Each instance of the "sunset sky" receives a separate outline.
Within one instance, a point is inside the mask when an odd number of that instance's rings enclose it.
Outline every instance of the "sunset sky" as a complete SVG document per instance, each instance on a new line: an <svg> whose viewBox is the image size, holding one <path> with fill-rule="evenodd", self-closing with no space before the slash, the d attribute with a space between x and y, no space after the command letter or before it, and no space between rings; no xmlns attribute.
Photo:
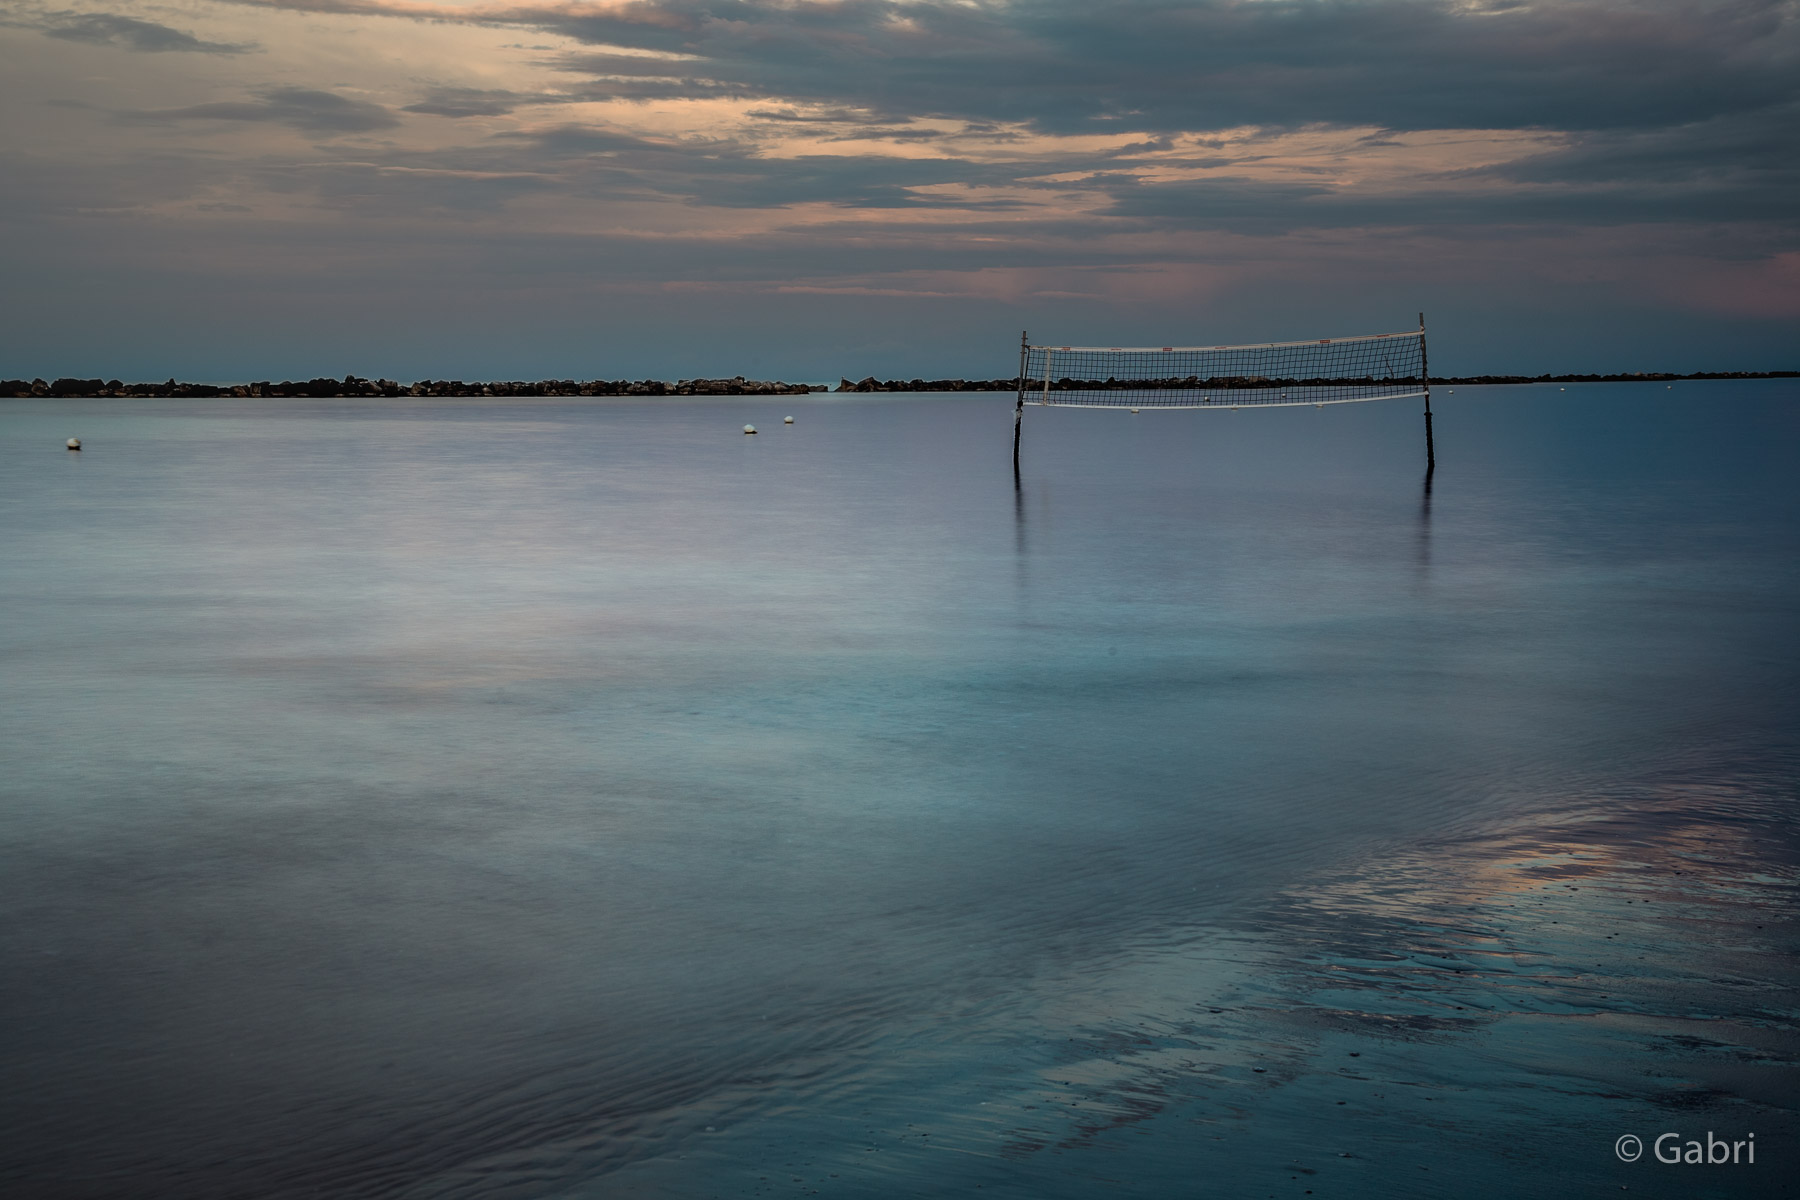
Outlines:
<svg viewBox="0 0 1800 1200"><path fill-rule="evenodd" d="M1800 5L1793 0L1128 0L789 0L643 0L625 3L413 3L406 0L3 0L0 15L0 211L6 328L0 373L217 380L342 375L456 378L915 375L1010 376L1021 328L1046 341L1145 344L1276 340L1406 329L1425 310L1437 372L1800 368Z"/></svg>

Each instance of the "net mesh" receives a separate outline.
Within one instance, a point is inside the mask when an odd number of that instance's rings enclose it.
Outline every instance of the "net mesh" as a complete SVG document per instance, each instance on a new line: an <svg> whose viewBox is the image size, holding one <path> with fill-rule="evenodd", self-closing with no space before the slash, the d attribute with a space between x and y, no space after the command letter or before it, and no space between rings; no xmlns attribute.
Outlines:
<svg viewBox="0 0 1800 1200"><path fill-rule="evenodd" d="M1077 407L1183 408L1300 405L1355 402L1425 395L1423 331L1243 346L1132 348L1028 346L1021 398L1027 403Z"/></svg>

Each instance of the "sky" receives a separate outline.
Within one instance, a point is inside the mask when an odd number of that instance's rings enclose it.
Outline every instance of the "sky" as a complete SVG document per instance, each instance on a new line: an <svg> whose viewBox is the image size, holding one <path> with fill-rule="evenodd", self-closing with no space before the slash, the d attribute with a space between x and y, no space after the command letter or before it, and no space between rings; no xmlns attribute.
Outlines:
<svg viewBox="0 0 1800 1200"><path fill-rule="evenodd" d="M1800 0L629 0L623 3L367 0L0 0L0 376L215 380L355 375L400 379L678 378L717 374L813 381L859 376L1010 377L1022 329L1047 343L1150 345L1269 341L1407 330L1426 313L1434 373L1797 369L1800 355Z"/></svg>

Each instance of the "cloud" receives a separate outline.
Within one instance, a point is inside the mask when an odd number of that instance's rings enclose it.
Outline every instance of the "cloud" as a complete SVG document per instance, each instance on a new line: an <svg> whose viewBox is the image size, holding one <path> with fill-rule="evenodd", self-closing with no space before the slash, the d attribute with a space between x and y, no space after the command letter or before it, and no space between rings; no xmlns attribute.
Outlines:
<svg viewBox="0 0 1800 1200"><path fill-rule="evenodd" d="M500 212L513 198L556 188L555 179L541 175L365 162L333 162L283 166L264 166L255 172L258 181L272 193L307 196L319 209L397 220L411 225L427 215L463 219Z"/></svg>
<svg viewBox="0 0 1800 1200"><path fill-rule="evenodd" d="M1494 169L1494 175L1529 183L1610 181L1614 182L1713 181L1791 189L1800 184L1800 166L1794 155L1795 136L1800 129L1800 102L1755 113L1693 122L1665 129L1595 131L1571 139L1558 150L1526 157Z"/></svg>
<svg viewBox="0 0 1800 1200"><path fill-rule="evenodd" d="M759 120L805 124L875 123L874 114L861 110L841 109L819 110L803 112L790 108L776 110L764 109L749 109L745 115ZM911 117L890 117L887 123L901 125L911 124Z"/></svg>
<svg viewBox="0 0 1800 1200"><path fill-rule="evenodd" d="M973 191L1011 185L1021 176L1054 168L1056 161L998 164L953 157L914 158L882 154L814 154L778 157L766 154L754 139L728 137L650 138L603 126L567 123L549 127L500 133L483 149L460 148L429 158L437 166L557 175L568 191L598 200L653 197L678 199L695 205L725 209L778 209L807 204L866 209L958 208L970 211L1012 211L1024 206L1016 199ZM922 190L959 186L970 191L954 199ZM868 136L887 136L883 127L867 132Z"/></svg>
<svg viewBox="0 0 1800 1200"><path fill-rule="evenodd" d="M506 90L489 90L461 87L439 87L431 90L426 99L403 107L403 111L439 116L456 119L483 116L504 116L524 104L548 102L556 98L540 96L530 97Z"/></svg>
<svg viewBox="0 0 1800 1200"><path fill-rule="evenodd" d="M157 23L111 13L63 13L54 15L42 30L48 36L64 40L99 45L109 45L140 52L193 52L215 54L241 54L259 49L255 44L211 42Z"/></svg>
<svg viewBox="0 0 1800 1200"><path fill-rule="evenodd" d="M1271 234L1308 227L1751 220L1791 224L1793 130L1800 125L1800 4L1793 0L1126 0L1099 6L1085 0L935 2L931 0L634 0L614 5L503 3L456 7L389 0L261 0L276 7L535 28L585 45L545 61L582 81L567 100L738 102L749 124L727 136L644 141L573 125L512 132L521 170L582 174L573 160L596 160L577 186L735 209L819 203L848 208L1024 209L1018 189L1099 192L1086 220ZM1541 131L1546 144L1518 147L1500 163L1451 168L1406 145L1409 134L1439 131ZM1244 141L1312 129L1355 135L1303 162L1260 162ZM451 117L500 115L518 102L508 93L443 88L407 110ZM768 149L795 137L821 148L868 142L837 157ZM1095 135L1135 138L1108 151L1092 149ZM1212 172L1205 180L1170 178L1174 171ZM958 197L920 190L961 184ZM1086 171L1086 183L1044 183Z"/></svg>
<svg viewBox="0 0 1800 1200"><path fill-rule="evenodd" d="M1391 129L1646 128L1765 108L1800 97L1800 45L1794 0L1149 0L938 3L922 0L756 3L749 0L638 0L609 7L502 4L463 8L370 0L270 0L275 6L534 27L608 50L567 56L566 70L589 74L617 99L736 96L801 106L834 104L894 118L927 116L1024 124L1041 132L1178 131L1330 123Z"/></svg>
<svg viewBox="0 0 1800 1200"><path fill-rule="evenodd" d="M238 122L263 122L287 125L304 131L336 133L365 132L396 126L400 121L384 106L327 92L301 88L270 89L255 101L215 102L174 109L138 111L120 114L123 119L146 123L159 123L200 120Z"/></svg>
<svg viewBox="0 0 1800 1200"><path fill-rule="evenodd" d="M248 6L340 14L327 20L238 12L269 51L247 89L239 61L137 58L90 84L18 77L8 106L37 131L30 163L0 170L0 209L49 234L13 240L8 256L113 266L95 247L121 247L149 280L201 268L222 279L275 269L330 285L354 268L431 308L466 275L578 306L587 294L718 296L712 313L728 325L778 293L865 298L791 311L847 315L867 301L902 324L948 308L903 306L905 296L965 296L977 316L1000 304L1092 304L1088 316L1154 299L1159 322L1233 292L1211 312L1251 339L1260 320L1296 321L1280 305L1314 303L1332 326L1383 287L1409 313L1419 290L1460 288L1471 306L1505 292L1523 313L1558 312L1575 328L1612 301L1648 304L1646 282L1666 275L1671 296L1705 262L1718 295L1749 279L1754 311L1791 311L1800 168L1790 149L1800 121L1800 0L942 0L603 0L599 3L240 0ZM92 14L54 13L31 23L138 50L126 25L82 25ZM324 135L398 132L377 137L212 136L218 127ZM1238 301L1260 287L1272 299L1260 316ZM75 104L134 126L111 129Z"/></svg>
<svg viewBox="0 0 1800 1200"><path fill-rule="evenodd" d="M1105 211L1107 216L1143 220L1159 227L1277 236L1304 230L1395 228L1430 230L1581 227L1706 222L1761 222L1773 225L1791 224L1792 205L1773 190L1703 183L1655 186L1607 185L1578 188L1558 186L1511 189L1475 187L1421 190L1403 195L1361 195L1320 186L1265 183L1242 179L1121 188Z"/></svg>

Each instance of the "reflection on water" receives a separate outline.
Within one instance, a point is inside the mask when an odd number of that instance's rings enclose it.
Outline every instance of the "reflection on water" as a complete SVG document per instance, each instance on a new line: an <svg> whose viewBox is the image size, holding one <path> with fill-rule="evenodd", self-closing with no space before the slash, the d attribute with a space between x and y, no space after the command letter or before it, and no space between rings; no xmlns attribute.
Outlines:
<svg viewBox="0 0 1800 1200"><path fill-rule="evenodd" d="M1012 480L1001 463L1012 397L813 398L763 438L742 438L749 403L15 403L0 426L3 707L0 791L0 1120L0 1176L17 1190L64 1195L903 1195L975 1188L1016 1196L1167 1195L1203 1174L1226 1194L1513 1195L1562 1185L1675 1187L1609 1156L1613 1137L1670 1119L1749 1129L1772 1147L1790 1126L1796 573L1795 417L1786 391L1719 384L1733 419L1633 387L1475 390L1438 416L1455 466L1418 488L1415 414L1374 405L1253 415L1046 412Z"/></svg>
<svg viewBox="0 0 1800 1200"><path fill-rule="evenodd" d="M1430 528L1432 480L1433 472L1428 470L1422 485L1418 522L1418 563L1422 572L1427 571L1430 565Z"/></svg>

